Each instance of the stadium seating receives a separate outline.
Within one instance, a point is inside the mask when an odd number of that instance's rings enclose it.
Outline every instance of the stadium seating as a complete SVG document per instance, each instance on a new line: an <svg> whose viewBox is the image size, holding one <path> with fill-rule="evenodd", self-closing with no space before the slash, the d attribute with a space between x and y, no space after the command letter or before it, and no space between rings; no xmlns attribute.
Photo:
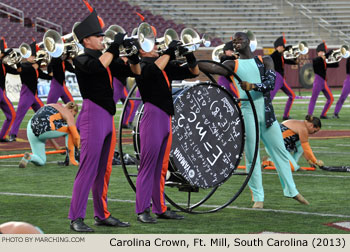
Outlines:
<svg viewBox="0 0 350 252"><path fill-rule="evenodd" d="M82 1L62 0L29 0L25 1L21 0L2 0L3 3L23 11L24 12L27 24L35 23L35 19L39 17L62 26L63 34L70 33L75 22L81 20L90 13ZM123 27L130 35L133 29L141 23L141 19L137 16L136 11L144 15L145 21L156 27L160 37L168 27L173 27L178 33L186 26L176 23L170 19L166 19L161 15L152 14L151 10L142 10L140 6L136 5L133 6L126 2L115 0L113 2L104 0L90 0L89 3L96 9L98 13L103 19L107 29L111 24L117 24ZM10 47L17 47L23 42L30 43L33 36L40 43L43 37L43 32L37 32L35 27L24 27L23 23L11 22L7 17L3 15L2 22L0 29L0 36L4 36ZM217 43L221 43L221 39L216 38ZM51 28L49 24L47 28Z"/></svg>
<svg viewBox="0 0 350 252"><path fill-rule="evenodd" d="M328 1L302 0L291 1L285 0L238 0L232 1L210 0L179 0L175 1L169 0L129 0L129 4L136 4L144 9L148 9L154 14L158 14L172 18L175 22L184 24L194 28L203 33L211 34L227 42L234 32L249 29L255 33L258 40L259 46L272 46L275 39L284 32L288 43L295 44L301 39L307 42L311 46L315 46L324 39L330 44L337 45L345 40L349 40L349 34L350 6L347 0Z"/></svg>
<svg viewBox="0 0 350 252"><path fill-rule="evenodd" d="M158 36L162 36L165 30L170 27L175 29L179 34L184 27L190 27L195 29L201 34L208 34L212 39L212 46L216 46L230 39L235 32L250 29L256 34L259 46L270 47L275 39L284 32L288 43L295 44L301 40L308 42L309 46L316 46L321 40L326 40L328 44L338 45L350 41L349 33L350 7L347 0L326 1L302 0L291 1L285 0L237 0L233 1L205 0L116 0L89 0L90 4L95 8L106 24L105 30L112 24L117 24L121 26L130 34L141 21L135 12L139 12L145 17L145 21L156 27L158 32ZM43 32L37 32L33 25L38 17L62 26L63 34L70 33L75 22L81 20L89 13L83 1L61 0L2 0L1 2L24 12L26 28L22 22L14 22L13 18L9 19L6 15L1 15L2 24L0 28L0 35L5 36L10 47L17 47L23 42L30 42L33 36L38 42L42 40Z"/></svg>

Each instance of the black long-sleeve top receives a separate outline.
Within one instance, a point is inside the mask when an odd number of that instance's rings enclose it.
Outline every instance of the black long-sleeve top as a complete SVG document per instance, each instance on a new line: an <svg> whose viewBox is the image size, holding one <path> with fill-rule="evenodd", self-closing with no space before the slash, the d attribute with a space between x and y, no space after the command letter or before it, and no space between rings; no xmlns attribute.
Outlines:
<svg viewBox="0 0 350 252"><path fill-rule="evenodd" d="M29 88L34 95L37 93L38 78L44 79L47 80L51 80L52 78L53 77L43 72L40 68L36 69L32 66L32 63L27 62L22 64L22 70L20 74L21 82Z"/></svg>
<svg viewBox="0 0 350 252"><path fill-rule="evenodd" d="M60 57L58 58L52 58L48 66L48 73L53 72L53 78L55 78L62 86L65 79L65 72L66 70L72 73L76 72L75 71L73 66L70 62L66 60L64 62Z"/></svg>
<svg viewBox="0 0 350 252"><path fill-rule="evenodd" d="M283 78L284 76L284 64L296 65L297 64L295 60L288 59L284 59L283 54L284 53L280 53L276 50L270 55L273 60L275 69L275 71L279 73Z"/></svg>
<svg viewBox="0 0 350 252"><path fill-rule="evenodd" d="M141 76L136 76L136 80L142 99L144 103L149 102L156 106L165 112L169 115L174 115L174 111L172 95L172 85L171 87L172 80L183 80L188 78L192 78L196 77L189 69L187 65L179 66L175 61L170 61L167 65L164 70L165 74L158 67L154 62L159 58L156 57L144 57L141 62ZM167 80L169 81L169 86L167 81Z"/></svg>
<svg viewBox="0 0 350 252"><path fill-rule="evenodd" d="M350 56L348 59L347 57L346 66L346 74L350 74Z"/></svg>
<svg viewBox="0 0 350 252"><path fill-rule="evenodd" d="M339 65L339 63L338 62L330 64L327 64L325 60L321 57L317 57L313 59L313 67L314 73L318 75L324 79L325 81L326 79L326 71L327 67L334 68L338 67Z"/></svg>
<svg viewBox="0 0 350 252"><path fill-rule="evenodd" d="M76 57L73 61L75 67L75 71L80 91L83 99L88 99L100 106L110 113L113 116L116 112L116 107L115 103L113 99L113 93L112 78L111 80L107 69L102 64L98 58L102 55L101 51L84 48L84 53ZM126 76L135 76L131 70L129 65L123 63L114 58L109 67L111 75L117 78L122 78Z"/></svg>
<svg viewBox="0 0 350 252"><path fill-rule="evenodd" d="M19 74L19 72L15 69L9 66L8 65L1 62L0 61L1 66L0 73L0 88L3 90L5 90L5 86L6 76L7 73L15 74Z"/></svg>

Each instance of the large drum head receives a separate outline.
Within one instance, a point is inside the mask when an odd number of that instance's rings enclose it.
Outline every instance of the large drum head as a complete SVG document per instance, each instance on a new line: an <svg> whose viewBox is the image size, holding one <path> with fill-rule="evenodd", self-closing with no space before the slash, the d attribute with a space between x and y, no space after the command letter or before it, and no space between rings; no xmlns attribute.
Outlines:
<svg viewBox="0 0 350 252"><path fill-rule="evenodd" d="M210 188L224 183L231 175L238 165L242 157L244 145L244 124L241 111L235 99L223 88L214 84L202 83L185 89L175 98L174 102L175 114L172 119L173 139L170 157L176 169L183 177L187 181L193 186L204 188Z"/></svg>

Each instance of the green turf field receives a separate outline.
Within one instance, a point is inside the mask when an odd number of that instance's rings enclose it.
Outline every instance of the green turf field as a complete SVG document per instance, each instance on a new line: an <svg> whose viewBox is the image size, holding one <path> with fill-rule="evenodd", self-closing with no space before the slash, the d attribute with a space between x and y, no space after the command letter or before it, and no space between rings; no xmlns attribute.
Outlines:
<svg viewBox="0 0 350 252"><path fill-rule="evenodd" d="M252 209L251 195L247 186L243 192L230 206L218 212L210 214L185 214L185 219L180 221L164 220L159 220L156 225L149 225L138 223L134 212L135 204L135 196L124 175L121 166L113 166L109 189L109 211L116 217L131 223L131 228L121 228L93 227L93 211L92 200L88 200L87 213L85 222L94 228L96 233L121 233L125 234L168 233L190 234L201 233L208 234L213 233L236 234L268 232L290 233L329 234L350 234L347 231L328 226L325 224L345 221L350 222L350 173L328 172L320 170L312 171L303 171L294 173L294 177L298 190L310 202L309 206L301 205L297 201L284 197L277 175L275 171L263 171L263 182L265 190L265 198L264 209L260 210ZM24 169L18 169L19 158L0 160L0 223L11 221L26 221L38 226L46 233L52 234L59 233L73 233L69 228L69 222L67 218L74 179L78 167L71 166L67 167L58 166L57 161L64 160L64 155L48 155L48 164L40 168L30 164ZM317 158L323 160L326 165L350 165L349 159L350 149L349 137L323 140L316 139L309 142ZM241 177L233 176L219 188L217 192L199 210L211 209L228 201L243 182ZM340 119L334 119L322 120L322 129L333 130L350 130L350 103L348 98L340 113ZM296 119L304 119L307 112L309 99L295 100L290 116ZM187 204L187 193L181 192L174 188L166 188L166 192L179 204ZM281 121L286 99L274 99L274 107L278 120ZM197 193L191 193L192 201L201 199L211 191L202 189ZM314 114L319 117L325 101L321 93ZM328 114L331 118L341 90L333 90L335 101ZM30 110L20 128L24 128L29 118L34 113ZM0 155L23 153L23 151L1 151ZM305 96L310 95L310 91L299 92L295 89L296 95ZM125 146L125 152L133 154L133 146ZM309 166L305 160L301 158L300 165ZM0 111L0 123L4 121L4 115ZM284 97L283 93L279 92L277 98ZM118 108L119 114L122 108L119 104ZM261 147L261 155L266 154ZM130 172L137 170L131 166Z"/></svg>

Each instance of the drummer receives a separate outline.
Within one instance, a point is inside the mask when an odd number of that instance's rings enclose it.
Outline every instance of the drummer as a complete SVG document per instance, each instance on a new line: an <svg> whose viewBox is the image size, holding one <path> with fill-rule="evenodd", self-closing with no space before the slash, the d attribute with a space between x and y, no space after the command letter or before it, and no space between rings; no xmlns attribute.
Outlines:
<svg viewBox="0 0 350 252"><path fill-rule="evenodd" d="M144 113L140 123L140 143L141 141L140 165L136 183L136 206L137 220L143 223L156 223L156 219L150 215L151 198L152 200L152 212L156 214L157 218L166 219L183 219L184 217L169 209L165 206L164 194L165 176L168 169L169 156L172 138L172 133L171 118L174 113L171 84L173 80L183 80L187 78L193 78L199 75L199 70L195 56L185 48L181 46L182 42L173 40L161 56L157 53L157 45L149 52L139 49L140 55L142 59L141 64L141 75L135 78L144 104ZM180 66L174 61L176 49L186 58L187 64Z"/></svg>

